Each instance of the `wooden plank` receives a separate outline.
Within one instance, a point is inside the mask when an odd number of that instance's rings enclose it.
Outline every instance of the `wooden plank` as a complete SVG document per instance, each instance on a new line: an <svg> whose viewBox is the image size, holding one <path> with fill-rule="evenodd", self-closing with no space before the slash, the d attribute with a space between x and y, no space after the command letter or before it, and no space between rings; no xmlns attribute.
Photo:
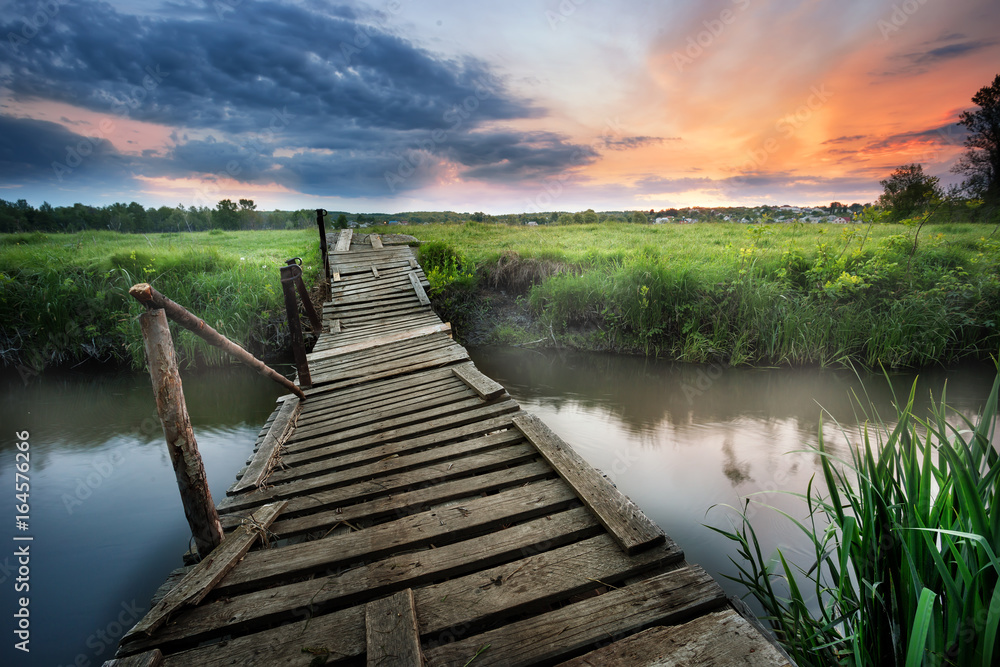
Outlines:
<svg viewBox="0 0 1000 667"><path fill-rule="evenodd" d="M475 476L423 487L390 496L310 514L277 522L270 529L282 538L314 531L324 531L341 524L378 521L383 519L404 516L429 509L432 505L499 491L509 487L543 479L553 473L548 463L536 461L511 468L507 468ZM228 517L222 517L224 529Z"/></svg>
<svg viewBox="0 0 1000 667"><path fill-rule="evenodd" d="M437 634L459 623L470 632L491 622L518 613L526 613L568 600L577 595L594 591L607 585L616 586L629 577L683 559L683 554L672 541L630 556L624 554L610 535L603 534L596 537L526 557L520 560L420 588L414 590L421 635Z"/></svg>
<svg viewBox="0 0 1000 667"><path fill-rule="evenodd" d="M226 493L235 494L251 488L256 488L260 486L270 472L278 457L281 448L296 429L296 421L302 409L302 402L297 398L285 401L267 434L255 454L252 461L242 476Z"/></svg>
<svg viewBox="0 0 1000 667"><path fill-rule="evenodd" d="M224 538L223 542L185 576L173 590L163 597L157 605L128 632L124 640L140 634L148 636L167 621L168 617L186 605L196 605L203 600L214 587L236 566L238 561L246 555L252 545L272 523L285 506L286 502L278 502L264 507L253 514L252 520Z"/></svg>
<svg viewBox="0 0 1000 667"><path fill-rule="evenodd" d="M373 248L378 249L383 249L383 244L381 238L378 234L372 234L368 237Z"/></svg>
<svg viewBox="0 0 1000 667"><path fill-rule="evenodd" d="M594 512L598 519L616 539L625 553L632 554L663 542L665 538L663 530L649 519L633 502L584 460L568 445L535 416L524 414L514 418L513 422L538 449L542 455L574 490L583 502Z"/></svg>
<svg viewBox="0 0 1000 667"><path fill-rule="evenodd" d="M418 265L416 258L410 257L409 260L409 266L415 269L417 269L419 265Z"/></svg>
<svg viewBox="0 0 1000 667"><path fill-rule="evenodd" d="M408 275L414 290L421 304L425 305L429 305L430 301L419 280L414 272L408 273Z"/></svg>
<svg viewBox="0 0 1000 667"><path fill-rule="evenodd" d="M440 367L451 363L468 360L469 356L467 351L459 345L440 353L428 354L412 359L408 364L402 365L398 363L380 364L367 369L362 373L353 374L348 377L339 376L335 373L325 373L313 375L313 388L320 389L323 384L331 384L333 388L347 387L370 382L376 380L414 372L425 369Z"/></svg>
<svg viewBox="0 0 1000 667"><path fill-rule="evenodd" d="M385 557L395 551L417 548L432 543L439 544L458 541L464 537L485 533L504 525L526 520L562 509L575 500L572 493L561 480L546 480L502 492L495 495L471 500L460 507L440 508L412 515L355 532L329 536L324 539L247 553L218 587L219 591L243 590L306 575L343 564Z"/></svg>
<svg viewBox="0 0 1000 667"><path fill-rule="evenodd" d="M416 614L412 589L408 588L391 596L367 603L365 609L367 660L368 667L410 667L422 665L423 661L419 636L417 632Z"/></svg>
<svg viewBox="0 0 1000 667"><path fill-rule="evenodd" d="M482 646L487 644L491 647L476 658L475 665L501 665L507 667L547 663L606 641L610 637L620 637L641 630L654 624L677 624L726 604L725 592L701 567L681 568L536 616L522 620L476 635L428 649L425 655L428 665L447 665L462 664Z"/></svg>
<svg viewBox="0 0 1000 667"><path fill-rule="evenodd" d="M439 456L450 455L435 465L410 471L417 459L387 456L365 467L350 468L307 479L296 480L249 494L227 497L219 504L219 511L229 513L243 511L280 498L289 500L290 507L296 510L325 504L360 502L368 498L389 494L395 489L415 484L428 483L461 476L469 469L484 471L520 462L537 456L537 450L529 444L525 443L513 447L487 452L469 460L456 457L455 450L434 447L413 456L425 456L432 462ZM431 435L405 443L411 447L431 446L439 440L446 442L460 439L468 436L481 435L475 440L462 440L458 443L489 448L492 443L483 441L489 438L506 439L510 434L494 433L497 429L512 428L508 415ZM358 477L363 474L379 477L358 484ZM514 431L521 438L520 432Z"/></svg>
<svg viewBox="0 0 1000 667"><path fill-rule="evenodd" d="M364 652L365 642L364 607L358 606L331 613L319 618L309 618L278 627L214 644L168 655L164 663L165 667L251 667L271 665L286 667L313 667L318 664L335 663L340 660L358 657Z"/></svg>
<svg viewBox="0 0 1000 667"><path fill-rule="evenodd" d="M379 278L380 276L379 272L376 266L372 265L371 267L371 271L373 275L375 278Z"/></svg>
<svg viewBox="0 0 1000 667"><path fill-rule="evenodd" d="M340 272L335 270L336 271L333 271L332 277L334 282L340 282L341 280L341 276Z"/></svg>
<svg viewBox="0 0 1000 667"><path fill-rule="evenodd" d="M158 649L151 649L153 650L130 656L108 660L103 663L103 667L160 667L164 660L162 652Z"/></svg>
<svg viewBox="0 0 1000 667"><path fill-rule="evenodd" d="M490 400L501 395L506 391L504 387L483 374L471 364L464 364L451 368L454 375L460 379L481 397L485 400Z"/></svg>
<svg viewBox="0 0 1000 667"><path fill-rule="evenodd" d="M585 508L575 508L481 536L475 539L413 553L400 554L359 567L332 569L325 577L296 582L217 601L188 610L180 621L164 627L157 638L166 645L197 642L219 634L245 633L265 623L299 621L305 611L312 616L309 620L284 626L289 636L299 636L303 631L302 622L337 635L343 619L340 612L326 613L331 607L365 603L374 596L386 595L404 587L412 587L522 558L527 553L537 553L557 548L592 536L602 528ZM233 641L257 637L262 649L279 640L266 631ZM261 663L239 663L247 665L283 663L265 661ZM364 649L363 634L358 644ZM186 664L203 664L194 660Z"/></svg>
<svg viewBox="0 0 1000 667"><path fill-rule="evenodd" d="M341 333L341 319L335 319L331 321L330 329L330 333Z"/></svg>
<svg viewBox="0 0 1000 667"><path fill-rule="evenodd" d="M640 667L714 667L721 666L790 667L789 661L785 659L744 619L731 609L703 616L682 625L669 627L654 627L561 664L561 667L581 667L597 665Z"/></svg>
<svg viewBox="0 0 1000 667"><path fill-rule="evenodd" d="M345 229L340 232L335 249L336 252L344 252L349 251L353 234L353 230L349 229Z"/></svg>
<svg viewBox="0 0 1000 667"><path fill-rule="evenodd" d="M308 355L307 359L311 363L343 355L386 345L393 343L397 343L441 332L447 333L451 331L451 324L443 324L433 325L368 339L360 342L344 345Z"/></svg>

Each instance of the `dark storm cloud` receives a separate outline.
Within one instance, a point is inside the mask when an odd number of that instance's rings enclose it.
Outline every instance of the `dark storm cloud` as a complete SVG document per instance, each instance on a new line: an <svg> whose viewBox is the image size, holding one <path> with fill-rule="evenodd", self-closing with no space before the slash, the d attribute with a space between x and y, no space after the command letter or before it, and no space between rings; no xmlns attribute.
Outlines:
<svg viewBox="0 0 1000 667"><path fill-rule="evenodd" d="M0 183L39 183L53 181L60 183L72 182L79 184L109 177L120 179L131 175L129 159L119 154L107 139L85 136L71 132L59 124L46 121L0 115Z"/></svg>
<svg viewBox="0 0 1000 667"><path fill-rule="evenodd" d="M352 178L332 179L357 186L385 181L384 172L396 155L432 134L446 136L428 144L435 163L453 160L468 177L513 181L561 171L590 152L554 135L482 130L483 125L545 115L532 101L513 96L484 63L473 58L443 59L388 31L386 18L374 13L362 16L349 7L311 3L309 7L245 1L236 3L174 4L175 13L138 18L99 2L65 3L53 19L29 38L4 45L10 53L0 71L0 84L21 100L53 100L138 120L200 131L201 139L180 139L167 156L149 158L140 168L145 175L225 174L251 183L273 176L281 183L292 173L300 183L331 182L327 175L308 176L307 169L325 165L342 176L346 164ZM14 1L0 30L21 35L24 17L37 10L36 2ZM252 153L257 155L235 175L226 167ZM298 153L296 157L273 159L274 149L284 147ZM333 150L331 159L313 154L310 149ZM324 194L362 194L349 189ZM203 139L207 132L223 138ZM407 178L407 187L422 181ZM275 127L275 116L286 119Z"/></svg>

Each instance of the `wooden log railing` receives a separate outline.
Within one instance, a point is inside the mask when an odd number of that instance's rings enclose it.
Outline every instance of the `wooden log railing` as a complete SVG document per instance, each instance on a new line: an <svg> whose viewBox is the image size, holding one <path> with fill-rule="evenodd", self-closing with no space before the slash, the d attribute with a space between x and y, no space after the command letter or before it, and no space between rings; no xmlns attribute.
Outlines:
<svg viewBox="0 0 1000 667"><path fill-rule="evenodd" d="M203 463L187 409L168 322L168 318L266 376L282 384L302 400L306 397L300 388L178 304L161 294L146 282L132 286L130 296L146 306L147 310L139 318L154 395L169 454L175 473L186 517L190 526L199 557L204 558L223 541L223 533L216 508L209 489Z"/></svg>

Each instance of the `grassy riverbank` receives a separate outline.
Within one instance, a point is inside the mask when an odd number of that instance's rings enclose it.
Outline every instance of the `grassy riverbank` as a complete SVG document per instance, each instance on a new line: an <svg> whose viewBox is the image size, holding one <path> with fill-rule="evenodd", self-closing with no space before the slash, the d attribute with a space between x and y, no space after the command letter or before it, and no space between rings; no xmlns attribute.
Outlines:
<svg viewBox="0 0 1000 667"><path fill-rule="evenodd" d="M106 362L145 363L136 318L142 307L127 295L130 285L146 281L258 355L281 347L287 332L278 269L288 257L303 256L306 281L311 284L318 273L318 239L314 230L131 235L91 231L72 234L0 234L0 355L5 365L17 365L23 374L37 372L50 365L72 363L90 358ZM182 364L223 362L219 352L183 330L174 339Z"/></svg>
<svg viewBox="0 0 1000 667"><path fill-rule="evenodd" d="M734 364L838 364L852 359L869 365L918 366L973 355L986 356L1000 346L1000 241L990 226L970 224L878 224L874 225L780 224L753 226L730 224L656 225L609 224L542 227L509 227L472 223L420 227L420 240L444 243L461 255L468 272L474 265L476 279L458 280L442 290L437 298L454 322L487 322L484 339L496 343L523 343L543 338L574 347L644 353L695 362L722 360ZM519 316L491 317L484 293ZM425 259L425 270L434 271L435 264Z"/></svg>

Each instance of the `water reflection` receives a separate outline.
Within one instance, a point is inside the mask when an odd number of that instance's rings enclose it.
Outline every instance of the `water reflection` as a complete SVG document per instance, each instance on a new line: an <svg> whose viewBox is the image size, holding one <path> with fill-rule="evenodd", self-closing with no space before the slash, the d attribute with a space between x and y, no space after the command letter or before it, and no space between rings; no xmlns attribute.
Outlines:
<svg viewBox="0 0 1000 667"><path fill-rule="evenodd" d="M32 632L30 662L8 642L0 650L0 664L101 664L110 657L123 630L119 618L137 614L136 606L146 609L151 595L169 571L179 566L190 536L163 438L147 373L94 371L48 372L25 385L15 373L0 377L0 421L7 432L0 439L0 479L13 480L13 431L30 431L30 533L33 537L30 584ZM250 452L260 428L284 390L249 370L236 368L196 373L182 372L184 391L213 496L220 499ZM13 595L4 595L3 612L13 613ZM0 553L0 580L10 563ZM9 544L15 527L4 530Z"/></svg>
<svg viewBox="0 0 1000 667"><path fill-rule="evenodd" d="M822 418L823 437L832 452L848 457L847 442L857 442L858 427L874 417L860 410L856 395L887 421L895 414L893 393L905 402L916 374L896 373L889 378L843 370L797 369L737 369L672 363L629 356L515 349L478 348L471 351L474 362L485 373L503 384L524 407L537 414L593 465L602 470L655 521L686 550L690 561L702 564L732 595L744 592L717 575L735 573L729 558L737 555L731 543L702 525L729 528L731 515L717 505L742 506L747 496L804 519L804 504L784 492L806 493L811 482L822 491L821 480L813 479L820 461L808 447L817 443ZM917 414L926 414L931 391L938 400L947 382L947 403L972 419L982 408L996 372L990 364L924 370L919 374L915 405ZM800 565L810 565L809 542L776 512L764 510L754 512L753 522L767 550L782 545Z"/></svg>

